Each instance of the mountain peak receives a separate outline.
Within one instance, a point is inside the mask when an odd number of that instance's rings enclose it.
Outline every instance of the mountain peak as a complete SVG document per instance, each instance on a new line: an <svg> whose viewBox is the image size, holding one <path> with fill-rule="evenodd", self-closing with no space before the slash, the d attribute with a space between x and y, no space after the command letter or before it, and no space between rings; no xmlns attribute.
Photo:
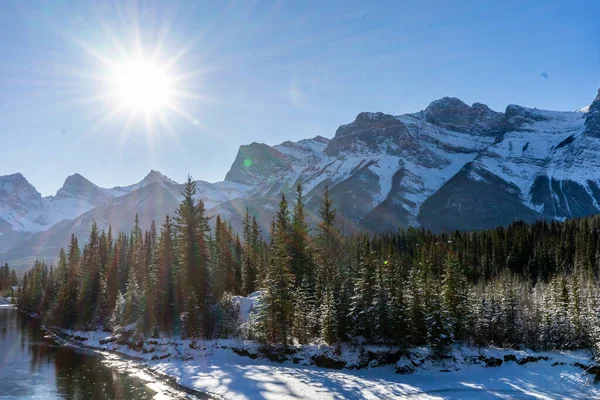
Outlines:
<svg viewBox="0 0 600 400"><path fill-rule="evenodd" d="M144 178L140 183L144 185L151 183L159 182L163 183L167 183L176 185L178 183L174 181L174 180L163 174L155 170L151 169L149 173Z"/></svg>
<svg viewBox="0 0 600 400"><path fill-rule="evenodd" d="M158 171L154 170L150 170L150 171L142 181L147 183L150 182L165 182L174 183L174 181Z"/></svg>
<svg viewBox="0 0 600 400"><path fill-rule="evenodd" d="M449 97L445 96L440 99L432 101L426 109L448 108L453 109L463 109L465 110L470 108L468 105L458 98L454 97Z"/></svg>
<svg viewBox="0 0 600 400"><path fill-rule="evenodd" d="M0 193L7 191L13 190L13 188L20 188L28 190L36 191L35 189L21 173L15 173L10 175L0 176Z"/></svg>
<svg viewBox="0 0 600 400"><path fill-rule="evenodd" d="M0 209L4 206L18 211L26 213L27 210L37 212L43 209L42 196L27 180L21 173L15 173L4 176L0 176Z"/></svg>
<svg viewBox="0 0 600 400"><path fill-rule="evenodd" d="M324 137L320 135L316 135L312 140L317 141L315 142L325 143L325 144L329 142L329 139Z"/></svg>
<svg viewBox="0 0 600 400"><path fill-rule="evenodd" d="M67 177L62 187L57 191L56 196L58 198L73 198L85 200L95 203L101 199L107 199L107 194L99 187L78 173L76 173Z"/></svg>
<svg viewBox="0 0 600 400"><path fill-rule="evenodd" d="M487 105L475 102L471 107L459 99L454 97L444 97L430 103L423 113L427 122L445 129L453 130L461 132L490 136L495 136L504 132L504 114L491 110Z"/></svg>
<svg viewBox="0 0 600 400"><path fill-rule="evenodd" d="M71 186L75 185L80 186L95 185L90 181L78 173L74 173L66 178L62 188L65 188L65 186Z"/></svg>
<svg viewBox="0 0 600 400"><path fill-rule="evenodd" d="M585 135L593 137L600 138L600 88L596 97L588 108L586 120L586 124Z"/></svg>
<svg viewBox="0 0 600 400"><path fill-rule="evenodd" d="M336 131L334 139L338 138L366 130L377 128L383 128L398 125L404 125L395 116L379 112L362 112L357 115L354 121L348 124L340 126Z"/></svg>
<svg viewBox="0 0 600 400"><path fill-rule="evenodd" d="M22 174L17 172L17 173L12 174L3 176L0 176L0 181L10 182L14 184L24 184L29 182L26 179Z"/></svg>
<svg viewBox="0 0 600 400"><path fill-rule="evenodd" d="M238 153L230 169L226 175L224 180L244 184L251 184L265 180L289 166L285 160L285 156L278 150L274 147L269 146L263 143L252 142L250 145L243 145L239 147Z"/></svg>
<svg viewBox="0 0 600 400"><path fill-rule="evenodd" d="M391 115L383 113L384 112L362 112L357 115L357 116L355 120L357 122L367 122L381 120L390 120L395 119L395 117Z"/></svg>

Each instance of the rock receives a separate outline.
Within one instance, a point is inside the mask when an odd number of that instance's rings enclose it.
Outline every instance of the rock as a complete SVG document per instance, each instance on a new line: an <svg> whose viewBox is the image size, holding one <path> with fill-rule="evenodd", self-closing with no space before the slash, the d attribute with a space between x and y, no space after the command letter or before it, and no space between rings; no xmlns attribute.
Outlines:
<svg viewBox="0 0 600 400"><path fill-rule="evenodd" d="M404 375L413 373L415 370L414 366L410 365L403 365L401 366L396 366L396 370L395 368L397 374L402 374Z"/></svg>
<svg viewBox="0 0 600 400"><path fill-rule="evenodd" d="M341 369L345 367L345 363L342 361L336 360L324 354L321 354L313 358L313 361L316 366L325 368L334 369Z"/></svg>
<svg viewBox="0 0 600 400"><path fill-rule="evenodd" d="M520 359L516 362L520 365L523 365L528 363L541 361L542 360L546 361L550 359L546 356L540 356L536 357L532 356L527 356L527 357Z"/></svg>
<svg viewBox="0 0 600 400"><path fill-rule="evenodd" d="M502 365L503 361L503 360L498 358L492 357L486 357L482 355L478 357L478 360L484 363L486 367L490 368L495 367Z"/></svg>
<svg viewBox="0 0 600 400"><path fill-rule="evenodd" d="M504 362L507 362L512 361L516 362L517 360L516 356L513 354L506 354L508 355L504 355Z"/></svg>
<svg viewBox="0 0 600 400"><path fill-rule="evenodd" d="M596 138L600 138L600 88L598 94L590 106L587 113L586 120L586 124L585 135Z"/></svg>
<svg viewBox="0 0 600 400"><path fill-rule="evenodd" d="M66 178L66 179L63 185L57 192L55 198L69 198L85 200L93 204L98 204L102 202L108 201L111 197L108 193L79 174L75 174Z"/></svg>
<svg viewBox="0 0 600 400"><path fill-rule="evenodd" d="M100 339L99 342L100 345L103 345L116 342L118 341L118 336L116 335L114 336L110 336L103 339Z"/></svg>
<svg viewBox="0 0 600 400"><path fill-rule="evenodd" d="M255 142L248 145L240 146L239 150L230 170L224 178L229 181L244 184L256 184L269 179L274 179L276 174L280 174L285 170L290 170L291 166L285 159L284 154L272 147L262 143Z"/></svg>
<svg viewBox="0 0 600 400"><path fill-rule="evenodd" d="M596 383L600 382L600 365L598 364L591 365L587 365L576 362L572 364L570 364L581 369L585 372L590 374L594 376L594 383Z"/></svg>
<svg viewBox="0 0 600 400"><path fill-rule="evenodd" d="M287 360L286 349L283 347L276 347L264 346L259 349L259 354L264 357L272 361L281 363Z"/></svg>
<svg viewBox="0 0 600 400"><path fill-rule="evenodd" d="M384 148L389 155L397 152L397 147L401 146L404 151L411 149L418 149L419 146L410 135L408 130L404 123L394 116L381 113L360 113L352 123L340 126L337 130L334 138L330 140L324 151L325 154L332 156L337 156L347 153L360 151L371 152L379 152Z"/></svg>
<svg viewBox="0 0 600 400"><path fill-rule="evenodd" d="M378 352L366 351L363 355L362 359L360 363L360 368L363 368L367 366L377 366L393 364L398 362L402 356L406 356L406 352L398 351L395 352L385 351Z"/></svg>
<svg viewBox="0 0 600 400"><path fill-rule="evenodd" d="M237 354L241 356L244 356L249 357L252 359L257 359L258 357L259 356L255 353L250 353L247 349L243 348L239 348L233 347L230 349Z"/></svg>
<svg viewBox="0 0 600 400"><path fill-rule="evenodd" d="M546 121L549 119L536 110L512 104L507 106L505 113L506 125L506 131L510 132L512 131L529 132L533 131L529 125L542 121Z"/></svg>
<svg viewBox="0 0 600 400"><path fill-rule="evenodd" d="M171 356L170 352L161 356L155 355L153 355L151 359L154 360L162 360L167 358Z"/></svg>
<svg viewBox="0 0 600 400"><path fill-rule="evenodd" d="M450 97L445 97L431 103L424 111L426 121L446 129L473 134L488 136L495 136L502 135L506 130L506 123L503 113L495 112L485 105L480 103L475 103L470 107L459 99Z"/></svg>

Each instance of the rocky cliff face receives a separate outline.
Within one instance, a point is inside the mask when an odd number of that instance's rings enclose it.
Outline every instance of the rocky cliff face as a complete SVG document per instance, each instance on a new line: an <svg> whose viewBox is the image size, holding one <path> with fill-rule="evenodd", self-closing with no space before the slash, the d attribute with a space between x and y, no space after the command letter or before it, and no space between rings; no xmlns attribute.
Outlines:
<svg viewBox="0 0 600 400"><path fill-rule="evenodd" d="M491 136L495 137L503 134L506 130L506 119L503 113L492 111L487 105L479 103L475 103L470 107L459 99L455 98L446 97L439 100L432 102L424 111L425 120L434 125L451 130L478 135Z"/></svg>
<svg viewBox="0 0 600 400"><path fill-rule="evenodd" d="M597 96L587 110L586 123L586 135L596 138L600 138L600 88Z"/></svg>
<svg viewBox="0 0 600 400"><path fill-rule="evenodd" d="M27 231L35 228L35 226L43 222L44 217L43 213L44 207L41 194L19 173L0 177L0 214L7 223L21 231Z"/></svg>
<svg viewBox="0 0 600 400"><path fill-rule="evenodd" d="M199 181L197 197L203 199L210 215L222 214L238 229L247 206L258 219L265 234L275 212L280 194L284 192L291 200L296 184L304 187L309 219L315 222L323 190L327 185L346 226L378 232L395 230L400 227L419 226L437 231L482 229L509 223L514 220L562 219L600 213L600 93L590 106L574 112L555 112L510 105L500 113L478 102L470 106L458 99L447 97L434 101L423 111L398 116L366 112L358 114L355 120L339 127L332 139L317 137L273 146L257 143L242 146L223 182L211 183ZM152 171L144 180L131 186L108 189L100 188L78 175L70 176L56 196L44 198L19 174L0 178L0 232L13 239L0 250L8 260L26 258L35 245L46 256L54 258L63 237L74 231L83 235L94 218L103 226L113 225L126 230L130 223L122 220L136 213L142 215L142 224L161 219L176 208L182 186L156 171Z"/></svg>

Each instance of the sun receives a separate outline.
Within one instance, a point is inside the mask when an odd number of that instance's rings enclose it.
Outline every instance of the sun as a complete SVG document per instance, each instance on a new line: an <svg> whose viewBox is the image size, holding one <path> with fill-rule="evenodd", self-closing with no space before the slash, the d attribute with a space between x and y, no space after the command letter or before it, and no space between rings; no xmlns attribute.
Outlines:
<svg viewBox="0 0 600 400"><path fill-rule="evenodd" d="M175 89L173 84L174 79L170 76L167 68L152 62L147 61L141 58L131 60L127 60L114 66L110 79L113 89L114 98L118 106L134 112L154 113L159 112L174 106Z"/></svg>
<svg viewBox="0 0 600 400"><path fill-rule="evenodd" d="M203 34L185 38L171 31L175 14L168 12L156 20L146 20L136 1L121 6L115 6L118 13L123 15L122 23L100 20L94 21L100 28L82 37L80 33L66 29L61 31L69 43L80 50L81 64L64 62L57 64L65 67L69 93L74 93L68 103L88 107L84 116L90 119L84 135L106 135L117 139L120 150L128 140L139 141L145 139L150 154L154 151L157 140L167 138L177 143L180 132L199 131L209 134L209 126L205 123L203 114L208 106L216 103L209 90L209 75L221 68L208 59L202 50Z"/></svg>

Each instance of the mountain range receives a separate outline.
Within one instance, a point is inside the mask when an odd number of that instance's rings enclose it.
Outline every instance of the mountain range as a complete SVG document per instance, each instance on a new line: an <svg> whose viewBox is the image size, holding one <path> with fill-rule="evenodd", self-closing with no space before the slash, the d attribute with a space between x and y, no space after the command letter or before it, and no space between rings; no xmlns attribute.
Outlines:
<svg viewBox="0 0 600 400"><path fill-rule="evenodd" d="M600 91L590 106L571 112L548 111L514 105L507 106L504 112L496 112L480 102L470 106L456 98L446 97L432 102L426 109L415 113L395 116L382 113L361 112L351 123L339 127L331 140L321 136L272 146L261 143L242 145L225 179L215 183L197 181L197 197L202 198L210 215L221 214L238 230L247 207L257 218L265 235L282 192L292 199L296 184L303 185L309 217L314 223L323 189L327 185L346 229L359 229L374 232L384 232L414 226L432 230L478 230L507 224L513 221L560 220L600 213ZM53 260L73 232L84 242L92 220L96 220L101 228L112 226L113 230L130 230L137 212L142 228L147 228L154 219L159 225L167 214L173 214L181 198L182 185L152 170L141 182L126 187L100 188L79 174L70 175L54 196L43 197L20 173L0 177L0 261L15 267L26 266L35 258Z"/></svg>

